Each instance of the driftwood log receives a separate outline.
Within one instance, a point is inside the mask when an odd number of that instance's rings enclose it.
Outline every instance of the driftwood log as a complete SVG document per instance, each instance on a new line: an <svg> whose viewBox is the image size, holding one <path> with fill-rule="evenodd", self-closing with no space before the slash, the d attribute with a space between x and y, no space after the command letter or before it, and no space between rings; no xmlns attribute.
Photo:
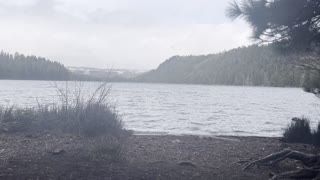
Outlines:
<svg viewBox="0 0 320 180"><path fill-rule="evenodd" d="M310 179L319 178L320 166L320 154L311 154L305 153L298 151L292 150L289 148L269 155L260 159L248 162L244 164L243 170L247 170L253 166L272 166L286 159L290 159L299 161L301 162L303 166L302 168L298 168L295 170L282 173L274 174L272 175L271 180L279 179L284 178L300 178Z"/></svg>

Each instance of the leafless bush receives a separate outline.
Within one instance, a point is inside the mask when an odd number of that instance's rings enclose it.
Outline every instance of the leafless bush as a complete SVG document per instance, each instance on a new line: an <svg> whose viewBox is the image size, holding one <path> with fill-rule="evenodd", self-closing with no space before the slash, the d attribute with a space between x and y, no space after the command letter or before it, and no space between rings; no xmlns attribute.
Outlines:
<svg viewBox="0 0 320 180"><path fill-rule="evenodd" d="M62 88L55 84L60 100L58 103L43 104L39 103L36 107L19 108L19 107L12 106L5 108L0 108L0 129L4 132L19 132L32 131L30 132L48 131L58 133L68 133L90 138L96 138L98 154L102 152L114 154L113 156L119 156L125 137L129 134L124 129L121 119L115 110L106 102L110 91L110 87L107 83L103 83L94 90L89 96L83 92L83 88L79 82L72 92L68 83L66 83L65 87Z"/></svg>

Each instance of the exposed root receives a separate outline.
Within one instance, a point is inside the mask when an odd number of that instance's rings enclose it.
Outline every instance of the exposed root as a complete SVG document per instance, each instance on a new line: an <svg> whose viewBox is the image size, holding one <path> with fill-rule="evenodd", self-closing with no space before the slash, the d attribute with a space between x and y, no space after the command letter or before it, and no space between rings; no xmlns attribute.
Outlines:
<svg viewBox="0 0 320 180"><path fill-rule="evenodd" d="M267 156L254 161L249 162L243 167L243 171L255 165L259 167L260 166L272 166L286 159L290 159L300 161L304 166L305 167L297 170L291 171L290 171L273 175L272 180L276 179L285 178L315 178L318 174L320 171L320 155L318 154L310 154L292 150L289 148L275 153L273 153Z"/></svg>

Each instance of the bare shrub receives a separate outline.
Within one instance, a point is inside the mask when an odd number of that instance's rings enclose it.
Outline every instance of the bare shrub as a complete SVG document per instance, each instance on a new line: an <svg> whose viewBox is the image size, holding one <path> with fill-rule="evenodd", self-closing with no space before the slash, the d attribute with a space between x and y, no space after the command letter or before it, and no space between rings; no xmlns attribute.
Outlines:
<svg viewBox="0 0 320 180"><path fill-rule="evenodd" d="M308 144L312 143L313 139L313 135L311 131L310 125L310 121L306 118L302 117L303 118L293 118L291 124L288 126L283 135L283 138L284 142L293 143L304 143Z"/></svg>
<svg viewBox="0 0 320 180"><path fill-rule="evenodd" d="M33 121L35 118L35 112L31 109L26 108L24 109L16 108L13 106L12 106L4 108L2 106L0 109L0 121L1 127L0 125L0 130L4 132L22 132L27 130L31 128Z"/></svg>
<svg viewBox="0 0 320 180"><path fill-rule="evenodd" d="M34 132L45 131L49 131L55 133L64 133L73 134L89 138L95 138L96 144L94 148L99 156L103 153L112 154L112 157L118 157L121 151L125 139L129 134L123 127L121 119L115 110L106 102L110 91L110 86L105 82L100 85L89 95L83 92L82 86L74 86L76 87L72 93L68 82L63 89L55 85L61 101L58 103L43 104L39 103L37 107L18 108L13 106L5 108L0 108L0 128L5 132L21 132L30 131Z"/></svg>

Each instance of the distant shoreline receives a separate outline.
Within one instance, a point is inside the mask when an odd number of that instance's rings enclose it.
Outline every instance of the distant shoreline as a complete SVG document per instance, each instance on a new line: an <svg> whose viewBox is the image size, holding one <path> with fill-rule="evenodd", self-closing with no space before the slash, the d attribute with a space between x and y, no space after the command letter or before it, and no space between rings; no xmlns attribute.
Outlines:
<svg viewBox="0 0 320 180"><path fill-rule="evenodd" d="M298 86L297 87L293 86L262 86L244 85L236 85L218 84L200 84L182 83L174 83L156 82L152 82L134 81L107 81L105 82L114 83L121 83L140 84L151 84L176 85L184 85L207 86L220 86L239 87L257 87L276 88L303 88ZM0 79L0 81L39 81L58 82L94 82L98 83L100 82L104 82L106 81L100 80L44 80L34 79L36 80L28 79Z"/></svg>

